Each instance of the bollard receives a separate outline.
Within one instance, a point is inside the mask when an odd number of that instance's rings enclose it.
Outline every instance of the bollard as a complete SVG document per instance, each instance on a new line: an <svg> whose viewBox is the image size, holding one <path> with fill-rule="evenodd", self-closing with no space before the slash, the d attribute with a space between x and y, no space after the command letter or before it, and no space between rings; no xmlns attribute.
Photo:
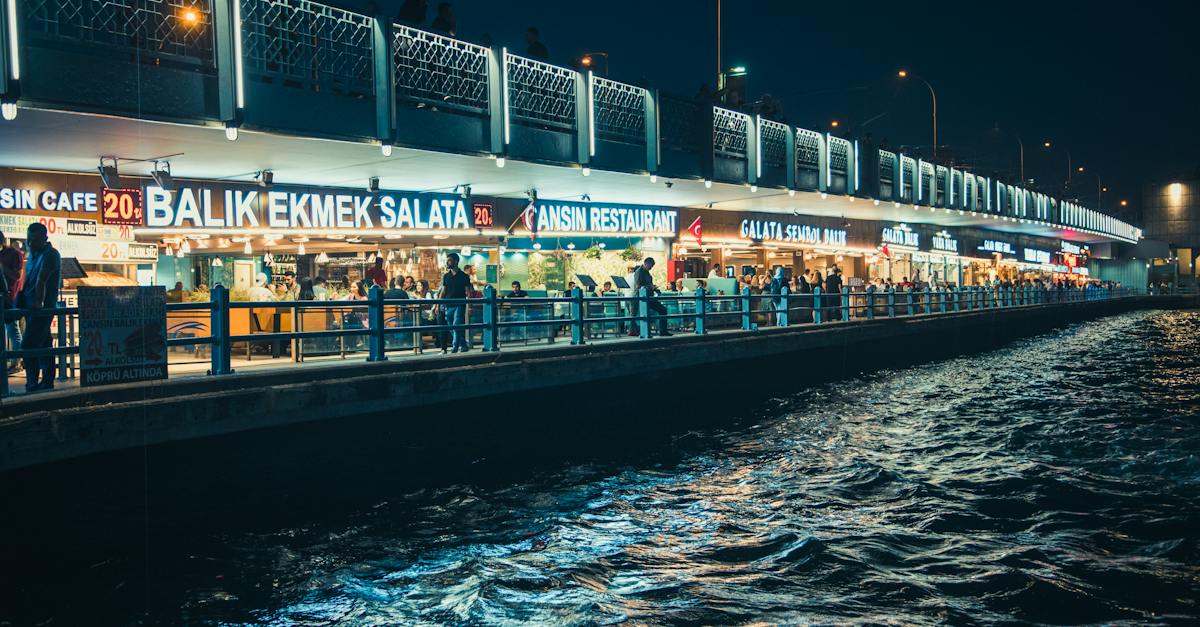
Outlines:
<svg viewBox="0 0 1200 627"><path fill-rule="evenodd" d="M373 284L368 293L368 326L370 333L368 340L368 347L369 351L368 362L375 362L386 361L384 318L384 306L383 291L381 287Z"/></svg>
<svg viewBox="0 0 1200 627"><path fill-rule="evenodd" d="M484 287L484 294L483 315L485 326L483 332L483 352L494 352L498 351L498 310L496 289L490 285Z"/></svg>
<svg viewBox="0 0 1200 627"><path fill-rule="evenodd" d="M570 304L571 316L571 345L581 345L585 344L584 335L584 312L583 293L581 287L574 287L570 296L571 300Z"/></svg>
<svg viewBox="0 0 1200 627"><path fill-rule="evenodd" d="M888 313L888 317L892 318L896 317L895 306L895 290L894 286L888 288L887 301Z"/></svg>
<svg viewBox="0 0 1200 627"><path fill-rule="evenodd" d="M932 312L932 296L930 287L927 284L924 290L924 296L922 309L922 313L928 314Z"/></svg>
<svg viewBox="0 0 1200 627"><path fill-rule="evenodd" d="M843 321L850 321L850 309L849 288L844 286L841 290L841 316Z"/></svg>
<svg viewBox="0 0 1200 627"><path fill-rule="evenodd" d="M751 293L750 288L747 287L742 290L742 297L740 300L742 316L742 330L747 331L753 330L754 326L752 320L752 314Z"/></svg>
<svg viewBox="0 0 1200 627"><path fill-rule="evenodd" d="M211 363L208 375L224 375L233 373L230 363L231 355L231 350L229 322L230 318L229 309L229 290L221 284L216 284L210 292L210 308Z"/></svg>
<svg viewBox="0 0 1200 627"><path fill-rule="evenodd" d="M962 309L962 290L961 286L955 286L953 291L954 305L954 311L959 313Z"/></svg>
<svg viewBox="0 0 1200 627"><path fill-rule="evenodd" d="M639 339L647 339L650 337L649 314L649 292L647 287L643 287L639 290L636 304L638 313Z"/></svg>
<svg viewBox="0 0 1200 627"><path fill-rule="evenodd" d="M914 315L915 310L914 307L914 303L913 288L910 287L906 289L907 295L907 315L910 316Z"/></svg>
<svg viewBox="0 0 1200 627"><path fill-rule="evenodd" d="M866 304L867 302L866 316L868 320L874 319L875 311L875 293L876 289L874 285L869 285L866 291Z"/></svg>
<svg viewBox="0 0 1200 627"><path fill-rule="evenodd" d="M706 332L706 293L703 287L697 287L695 295L696 299L695 334L703 336Z"/></svg>
<svg viewBox="0 0 1200 627"><path fill-rule="evenodd" d="M938 294L938 300L940 313L946 313L947 309L946 304L946 289L939 289Z"/></svg>
<svg viewBox="0 0 1200 627"><path fill-rule="evenodd" d="M821 324L822 320L821 295L821 289L818 287L814 287L812 293L812 301L813 323L816 324Z"/></svg>

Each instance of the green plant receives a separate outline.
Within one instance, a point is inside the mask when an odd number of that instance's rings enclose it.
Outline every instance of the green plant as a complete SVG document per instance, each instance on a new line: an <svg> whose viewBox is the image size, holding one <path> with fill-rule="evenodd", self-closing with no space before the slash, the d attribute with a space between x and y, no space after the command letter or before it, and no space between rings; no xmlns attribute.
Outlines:
<svg viewBox="0 0 1200 627"><path fill-rule="evenodd" d="M597 260L601 258L602 252L598 245L593 245L585 250L583 256L587 259L593 260Z"/></svg>
<svg viewBox="0 0 1200 627"><path fill-rule="evenodd" d="M639 261L642 256L642 252L632 245L630 245L619 253L620 258L626 261L633 262Z"/></svg>

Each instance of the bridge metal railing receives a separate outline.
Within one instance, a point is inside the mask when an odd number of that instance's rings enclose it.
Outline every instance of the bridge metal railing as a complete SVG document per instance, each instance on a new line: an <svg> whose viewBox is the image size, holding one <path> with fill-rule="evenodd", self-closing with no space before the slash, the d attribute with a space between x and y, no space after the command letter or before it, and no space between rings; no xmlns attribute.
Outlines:
<svg viewBox="0 0 1200 627"><path fill-rule="evenodd" d="M1084 289L977 287L908 289L847 289L825 294L819 287L808 293L752 293L749 287L736 294L710 294L703 287L692 292L625 295L586 296L579 288L566 297L500 298L493 287L486 287L482 299L384 299L382 289L372 287L367 300L231 302L226 287L214 286L209 302L167 304L167 319L206 317L206 331L199 333L168 333L167 350L183 349L208 358L210 376L231 374L235 345L244 345L249 361L255 346L269 348L271 355L303 362L305 356L366 354L369 362L386 361L390 353L452 348L451 335L463 332L466 342L490 353L505 347L569 338L572 345L630 336L645 339L654 336L659 325L671 331L701 335L720 328L753 331L763 327L783 327L1038 306L1059 305L1124 298L1137 294L1131 289L1090 287ZM79 308L62 306L39 311L4 308L0 298L0 314L9 320L30 316L54 316L57 322L54 347L30 349L8 347L6 325L0 325L0 365L15 359L57 357L57 379L73 379L80 350L73 323ZM234 331L234 312L244 313L252 323ZM453 324L446 320L450 309L462 307L463 321ZM0 378L0 394L8 394L8 377Z"/></svg>
<svg viewBox="0 0 1200 627"><path fill-rule="evenodd" d="M244 64L247 75L293 87L314 91L325 91L355 97L366 97L374 94L374 58L372 36L375 18L308 0L240 0Z"/></svg>
<svg viewBox="0 0 1200 627"><path fill-rule="evenodd" d="M533 126L555 128L565 131L573 131L578 128L576 83L578 75L576 71L506 52L503 60L507 86L509 114L513 122Z"/></svg>
<svg viewBox="0 0 1200 627"><path fill-rule="evenodd" d="M645 145L647 137L646 130L646 108L649 92L644 88L592 75L592 96L594 107L594 128L596 136L600 139L637 145Z"/></svg>
<svg viewBox="0 0 1200 627"><path fill-rule="evenodd" d="M123 55L133 51L148 63L164 59L201 65L210 70L214 69L213 12L210 0L107 0L103 2L92 0L21 0L20 9L24 17L22 36L71 44L84 44L90 47Z"/></svg>
<svg viewBox="0 0 1200 627"><path fill-rule="evenodd" d="M490 106L489 91L489 50L482 46L398 24L393 24L392 60L395 68L395 90L398 101L413 106L425 106L452 109L475 115L488 115Z"/></svg>

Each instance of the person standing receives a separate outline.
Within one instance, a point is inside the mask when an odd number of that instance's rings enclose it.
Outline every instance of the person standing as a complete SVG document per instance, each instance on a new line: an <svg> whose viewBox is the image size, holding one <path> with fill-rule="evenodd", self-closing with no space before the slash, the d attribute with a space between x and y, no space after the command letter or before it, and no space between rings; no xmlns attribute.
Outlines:
<svg viewBox="0 0 1200 627"><path fill-rule="evenodd" d="M459 255L455 253L448 253L446 261L447 271L444 275L441 287L439 291L439 298L448 299L466 299L471 288L470 278L459 267ZM453 327L451 353L468 352L469 348L466 338L468 332L460 326L466 324L465 315L466 307L465 303L455 303L442 306L446 315L447 324Z"/></svg>
<svg viewBox="0 0 1200 627"><path fill-rule="evenodd" d="M388 278L387 273L384 269L384 260L382 254L376 257L373 267L367 270L365 276L369 283L386 289L388 286Z"/></svg>
<svg viewBox="0 0 1200 627"><path fill-rule="evenodd" d="M0 269L7 289L3 295L6 309L10 309L16 307L17 295L22 290L23 268L25 262L23 254L7 240L4 234L0 231ZM7 350L15 352L21 345L21 334L19 318L6 316L2 322L6 327ZM14 374L20 370L20 359L9 359L7 366L7 374Z"/></svg>
<svg viewBox="0 0 1200 627"><path fill-rule="evenodd" d="M840 273L840 269L835 266L830 271L825 281L826 289L828 293L827 299L823 299L829 309L829 315L824 319L829 320L841 320L842 282Z"/></svg>
<svg viewBox="0 0 1200 627"><path fill-rule="evenodd" d="M437 9L437 13L431 25L431 31L452 37L456 35L457 28L456 23L456 17L453 11L451 3L447 2L440 2Z"/></svg>
<svg viewBox="0 0 1200 627"><path fill-rule="evenodd" d="M549 61L549 55L547 47L541 42L538 29L534 27L528 27L526 37L528 46L527 49L527 56L531 58L547 62Z"/></svg>
<svg viewBox="0 0 1200 627"><path fill-rule="evenodd" d="M654 286L651 271L655 265L655 259L648 257L635 270L633 287L637 296L641 296L642 288L646 288L648 296L648 310L654 313L658 320L658 334L663 337L668 337L672 335L669 331L666 317L667 311L665 307L658 299L654 298L658 291Z"/></svg>
<svg viewBox="0 0 1200 627"><path fill-rule="evenodd" d="M783 267L777 267L774 272L774 276L768 286L768 290L771 296L770 302L776 312L775 320L776 326L780 325L783 317L783 313L788 307L787 299L783 293L784 289L788 284Z"/></svg>
<svg viewBox="0 0 1200 627"><path fill-rule="evenodd" d="M50 330L53 314L43 310L55 308L62 285L60 253L49 243L47 227L43 224L36 222L28 226L26 239L30 250L25 269L25 282L18 296L17 308L30 310L27 315L26 330L21 346L22 350L34 350L51 348L52 339ZM24 357L26 368L26 392L54 389L55 356Z"/></svg>

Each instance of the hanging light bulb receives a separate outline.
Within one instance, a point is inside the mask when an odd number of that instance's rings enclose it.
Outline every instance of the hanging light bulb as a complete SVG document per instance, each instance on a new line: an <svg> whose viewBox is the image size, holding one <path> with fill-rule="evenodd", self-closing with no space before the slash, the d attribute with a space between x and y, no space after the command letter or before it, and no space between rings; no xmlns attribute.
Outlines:
<svg viewBox="0 0 1200 627"><path fill-rule="evenodd" d="M227 126L225 129L225 136L227 140L232 141L236 141L238 137L238 127L234 126Z"/></svg>
<svg viewBox="0 0 1200 627"><path fill-rule="evenodd" d="M329 262L329 258L326 252L322 251L316 258L316 262L319 264L325 264Z"/></svg>
<svg viewBox="0 0 1200 627"><path fill-rule="evenodd" d="M212 264L211 262L212 267L223 267L223 262L221 258L219 257L213 257L212 260Z"/></svg>
<svg viewBox="0 0 1200 627"><path fill-rule="evenodd" d="M298 247L297 254L302 256L306 254L305 246L303 242L302 242L298 244Z"/></svg>
<svg viewBox="0 0 1200 627"><path fill-rule="evenodd" d="M179 248L180 256L191 253L191 247L189 241L185 238L182 242L181 246Z"/></svg>
<svg viewBox="0 0 1200 627"><path fill-rule="evenodd" d="M250 255L253 253L251 244L249 239L244 243L243 252L246 255Z"/></svg>
<svg viewBox="0 0 1200 627"><path fill-rule="evenodd" d="M367 258L366 263L369 264L374 264L376 260L376 255L373 253Z"/></svg>

